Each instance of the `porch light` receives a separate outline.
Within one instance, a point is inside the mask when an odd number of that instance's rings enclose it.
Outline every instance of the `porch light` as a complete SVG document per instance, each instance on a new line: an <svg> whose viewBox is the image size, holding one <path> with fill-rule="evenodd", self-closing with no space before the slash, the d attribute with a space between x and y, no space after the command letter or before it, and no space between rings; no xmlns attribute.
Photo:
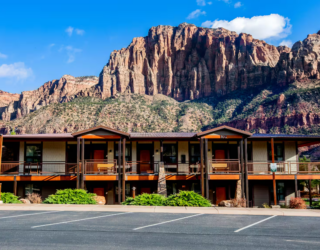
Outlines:
<svg viewBox="0 0 320 250"><path fill-rule="evenodd" d="M209 152L212 150L208 149L208 153Z"/></svg>
<svg viewBox="0 0 320 250"><path fill-rule="evenodd" d="M110 154L112 151L113 150L109 150Z"/></svg>
<svg viewBox="0 0 320 250"><path fill-rule="evenodd" d="M160 152L158 151L160 150L156 149L156 153Z"/></svg>

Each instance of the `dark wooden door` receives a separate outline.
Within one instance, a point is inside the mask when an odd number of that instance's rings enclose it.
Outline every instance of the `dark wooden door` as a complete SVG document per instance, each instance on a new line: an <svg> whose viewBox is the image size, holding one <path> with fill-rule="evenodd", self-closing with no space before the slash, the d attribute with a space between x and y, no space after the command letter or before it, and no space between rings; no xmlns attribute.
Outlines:
<svg viewBox="0 0 320 250"><path fill-rule="evenodd" d="M94 152L93 157L95 161L94 166L94 170L93 170L94 172L98 171L98 169L97 165L99 164L99 160L103 160L104 158L104 154L105 154L104 150L94 150ZM101 165L101 162L100 163Z"/></svg>
<svg viewBox="0 0 320 250"><path fill-rule="evenodd" d="M94 193L98 196L104 196L105 195L104 190L104 188L95 188L93 189L93 193Z"/></svg>
<svg viewBox="0 0 320 250"><path fill-rule="evenodd" d="M151 194L151 188L141 188L141 194L145 193L150 194Z"/></svg>
<svg viewBox="0 0 320 250"><path fill-rule="evenodd" d="M226 200L226 188L224 187L216 187L216 205L218 205L221 201Z"/></svg>
<svg viewBox="0 0 320 250"><path fill-rule="evenodd" d="M151 172L151 155L150 150L140 150L140 163L141 161L140 168L140 172L149 173Z"/></svg>

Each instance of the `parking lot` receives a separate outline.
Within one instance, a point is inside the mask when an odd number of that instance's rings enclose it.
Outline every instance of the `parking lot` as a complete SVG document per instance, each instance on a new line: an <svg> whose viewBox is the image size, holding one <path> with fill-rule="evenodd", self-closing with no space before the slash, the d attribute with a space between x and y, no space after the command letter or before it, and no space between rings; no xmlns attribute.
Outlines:
<svg viewBox="0 0 320 250"><path fill-rule="evenodd" d="M320 248L320 217L301 217L279 216L200 214L154 213L107 212L46 211L0 211L0 249L128 249L228 249L232 248L243 249L316 249Z"/></svg>

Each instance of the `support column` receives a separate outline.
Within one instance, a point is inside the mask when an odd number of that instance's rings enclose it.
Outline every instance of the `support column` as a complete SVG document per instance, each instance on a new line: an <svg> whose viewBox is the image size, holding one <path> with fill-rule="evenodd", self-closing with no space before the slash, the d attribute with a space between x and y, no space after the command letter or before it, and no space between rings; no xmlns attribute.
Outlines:
<svg viewBox="0 0 320 250"><path fill-rule="evenodd" d="M160 140L160 161L163 162L163 140Z"/></svg>
<svg viewBox="0 0 320 250"><path fill-rule="evenodd" d="M126 144L126 138L124 138L123 141L123 148L122 152L123 150L122 157L122 201L125 201L125 190L126 192L125 185L126 178L125 169L125 154L126 148L125 150Z"/></svg>
<svg viewBox="0 0 320 250"><path fill-rule="evenodd" d="M206 177L206 197L209 201L209 170L208 165L209 167L208 158L208 139L205 139L205 148L204 152L205 157L205 161Z"/></svg>
<svg viewBox="0 0 320 250"><path fill-rule="evenodd" d="M121 204L121 139L119 139L118 148L118 165L117 163L118 167L118 203Z"/></svg>
<svg viewBox="0 0 320 250"><path fill-rule="evenodd" d="M81 168L82 172L81 185L81 189L82 189L86 188L84 187L85 171L86 170L85 167L86 167L85 164L85 139L83 138L81 138L82 149L81 152Z"/></svg>
<svg viewBox="0 0 320 250"><path fill-rule="evenodd" d="M1 174L2 160L2 153L3 139L3 135L0 135L0 172Z"/></svg>
<svg viewBox="0 0 320 250"><path fill-rule="evenodd" d="M274 198L273 196L274 200L274 205L277 205L277 196L276 187L275 172L273 172L273 190ZM272 159L272 163L275 163L274 152L274 138L271 138L271 149Z"/></svg>
<svg viewBox="0 0 320 250"><path fill-rule="evenodd" d="M80 146L81 140L80 142L81 138L79 136L77 139L77 179L76 188L79 189L80 187Z"/></svg>
<svg viewBox="0 0 320 250"><path fill-rule="evenodd" d="M245 178L246 194L246 207L249 207L249 190L248 173L248 157L247 142L247 138L245 138L244 141L244 150L245 158L244 156L245 172Z"/></svg>
<svg viewBox="0 0 320 250"><path fill-rule="evenodd" d="M308 183L309 185L308 184L309 188L308 186L309 192L309 204L310 208L312 205L312 201L311 186L311 178Z"/></svg>
<svg viewBox="0 0 320 250"><path fill-rule="evenodd" d="M298 185L297 178L297 174L295 174L295 198L299 197L298 196Z"/></svg>
<svg viewBox="0 0 320 250"><path fill-rule="evenodd" d="M243 139L241 139L240 144L240 149L241 169L241 195L242 197L240 198L245 198L244 183L244 159L243 155L244 157L243 142L244 142Z"/></svg>
<svg viewBox="0 0 320 250"><path fill-rule="evenodd" d="M203 169L204 163L204 159L203 152L204 154L203 150L204 152L203 145L203 138L201 138L200 141L200 152L201 158L200 156L201 160L200 164L201 178L201 194L204 198L205 197L204 184L204 167Z"/></svg>
<svg viewBox="0 0 320 250"><path fill-rule="evenodd" d="M14 178L14 195L17 196L17 180L15 175Z"/></svg>

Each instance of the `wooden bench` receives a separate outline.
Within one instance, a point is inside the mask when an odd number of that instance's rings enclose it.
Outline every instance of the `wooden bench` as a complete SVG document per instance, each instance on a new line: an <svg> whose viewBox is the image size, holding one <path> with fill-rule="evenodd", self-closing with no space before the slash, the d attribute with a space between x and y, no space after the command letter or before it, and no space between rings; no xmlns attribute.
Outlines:
<svg viewBox="0 0 320 250"><path fill-rule="evenodd" d="M214 171L218 171L225 172L229 170L228 164L226 163L212 163L212 167Z"/></svg>
<svg viewBox="0 0 320 250"><path fill-rule="evenodd" d="M97 168L100 173L101 168L103 171L107 171L107 172L113 169L114 168L114 164L112 163L110 164L97 164Z"/></svg>

